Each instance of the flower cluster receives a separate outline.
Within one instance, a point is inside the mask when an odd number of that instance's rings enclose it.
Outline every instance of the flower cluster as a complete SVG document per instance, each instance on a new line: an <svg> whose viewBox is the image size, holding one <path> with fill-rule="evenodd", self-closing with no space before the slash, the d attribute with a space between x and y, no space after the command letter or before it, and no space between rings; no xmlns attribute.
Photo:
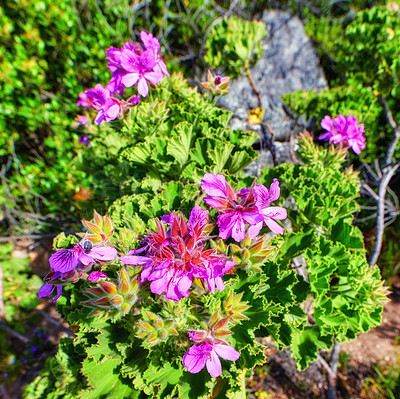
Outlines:
<svg viewBox="0 0 400 399"><path fill-rule="evenodd" d="M327 132L319 136L318 139L321 140L329 141L335 144L342 143L353 150L357 154L361 154L361 149L365 148L364 124L358 125L358 120L354 116L348 115L346 119L343 115L340 115L333 120L329 115L324 117L321 123L321 127L327 131Z"/></svg>
<svg viewBox="0 0 400 399"><path fill-rule="evenodd" d="M108 84L104 88L101 84L97 84L94 89L87 90L83 93L78 94L80 99L76 104L87 109L91 107L97 111L97 115L94 121L97 125L104 121L109 122L123 115L127 111L140 102L140 96L147 97L149 90L149 85L160 83L164 76L170 77L165 64L159 53L160 49L159 41L151 35L143 31L140 34L144 48L138 43L133 43L127 42L121 49L112 47L106 51L109 70L112 72L112 77ZM138 95L134 95L125 100L118 98L124 94L124 89L137 85Z"/></svg>
<svg viewBox="0 0 400 399"><path fill-rule="evenodd" d="M246 231L245 224L251 225L248 231L250 239L256 237L265 223L274 233L283 234L284 230L275 220L283 220L287 218L287 213L286 209L281 207L268 206L279 198L280 194L279 182L275 178L269 190L264 186L253 184L250 189L243 189L239 191L234 191L228 183L223 175L206 174L201 182L201 187L208 197L204 198L204 202L222 214L218 216L219 235L222 239L226 239L231 236L235 240L239 242L245 238Z"/></svg>
<svg viewBox="0 0 400 399"><path fill-rule="evenodd" d="M109 70L113 73L112 78L106 87L112 92L122 95L125 87L131 87L137 84L137 90L142 97L146 97L149 91L148 84L159 84L164 76L170 76L167 70L165 63L159 54L160 48L159 41L151 35L143 31L139 34L144 45L145 49L138 43L133 44L128 42L120 49L112 47L106 51Z"/></svg>
<svg viewBox="0 0 400 399"><path fill-rule="evenodd" d="M39 290L38 298L50 296L56 288L55 302L62 294L62 286L84 278L98 285L85 288L85 293L88 298L82 305L90 308L89 316L110 317L115 320L125 316L146 297L139 291L149 289L152 293L161 296L154 299L162 305L159 314L145 308L141 309L142 319L138 321L138 337L146 340L145 346L150 348L175 335L178 347L187 344L181 335L189 333L189 337L194 343L183 357L182 363L190 373L197 373L205 367L213 378L222 374L221 359L236 361L241 354L225 340L232 334L231 327L248 319L245 313L251 306L243 298L243 292L237 295L231 289L223 303L223 314L218 308L212 317L207 317L207 309L202 309L202 319L195 323L196 316L186 318L187 306L186 301L178 302L184 297L189 298L193 283L214 294L217 288L221 292L226 288L223 279L225 274L234 273L235 268L248 268L247 261L262 262L272 250L269 246L265 236L258 237L263 225L267 225L273 232L283 234L283 228L275 221L285 219L287 215L284 208L269 205L280 197L279 181L275 178L269 189L262 185L256 185L236 191L229 185L223 175L206 174L201 182L201 188L209 195L203 200L219 212L217 223L220 228L219 235L223 240L232 237L241 244L232 244L231 248L220 240L219 244L212 241L211 233L215 225L209 222L209 211L195 205L186 221L182 213L170 213L154 221L154 227L141 240L142 248L128 251L145 229L144 225L138 230L121 230L118 252L110 242L115 231L109 216L101 216L95 211L93 221L82 220L87 232L77 234L82 239L71 248L58 250L48 259L52 270L44 279L45 283ZM105 269L105 263L117 260L122 263L118 277L115 276L115 261L110 269ZM100 270L91 271L95 264L103 266ZM124 265L134 265L138 268L130 268ZM193 301L192 306L196 309L197 303ZM110 277L104 272L110 270ZM232 251L234 261L229 255ZM197 330L200 326L207 329ZM246 231L246 223L250 226Z"/></svg>
<svg viewBox="0 0 400 399"><path fill-rule="evenodd" d="M191 212L188 222L186 223L182 214L175 214L165 215L162 219L164 226L160 221L156 221L157 232L150 232L145 240L146 246L136 251L130 251L128 255L119 257L123 263L131 265L139 265L143 267L141 274L141 283L147 280L150 281L150 288L152 292L159 295L166 293L166 299L171 299L178 302L183 296L188 297L194 278L200 279L213 294L216 286L221 292L225 287L221 277L237 263L227 260L225 255L217 253L215 249L206 249L205 242L210 238L207 231L208 217L208 212L196 205ZM146 251L146 256L139 256L135 254Z"/></svg>

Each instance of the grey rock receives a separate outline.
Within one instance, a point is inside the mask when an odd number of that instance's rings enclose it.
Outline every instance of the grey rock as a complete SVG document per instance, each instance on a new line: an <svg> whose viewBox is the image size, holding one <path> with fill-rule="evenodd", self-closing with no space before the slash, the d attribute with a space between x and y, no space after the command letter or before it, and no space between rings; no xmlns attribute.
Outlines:
<svg viewBox="0 0 400 399"><path fill-rule="evenodd" d="M289 141L290 135L303 129L307 123L304 118L296 123L295 119L285 112L281 96L288 93L301 90L312 90L319 91L327 89L327 83L310 39L306 36L302 22L296 17L281 11L265 11L261 19L266 25L268 34L261 44L265 52L259 61L251 70L251 74L256 86L260 93L261 105L265 110L263 121L264 127L247 123L250 110L258 107L258 100L251 87L247 77L242 77L232 82L229 94L219 99L217 105L224 107L232 111L234 115L230 123L231 128L256 131L263 136L264 141L272 141L275 151L275 163L290 162L290 153L288 143L280 143ZM274 160L271 155L262 155L266 150L260 151L261 164L268 166L273 166ZM273 138L265 127L268 123L273 133ZM253 174L259 166L253 167Z"/></svg>

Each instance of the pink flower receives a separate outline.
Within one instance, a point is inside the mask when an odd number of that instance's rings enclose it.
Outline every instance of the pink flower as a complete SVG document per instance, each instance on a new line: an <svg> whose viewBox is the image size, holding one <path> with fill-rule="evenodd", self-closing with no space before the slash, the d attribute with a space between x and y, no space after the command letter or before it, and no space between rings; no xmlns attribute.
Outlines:
<svg viewBox="0 0 400 399"><path fill-rule="evenodd" d="M354 116L348 115L346 119L343 115L340 115L333 120L330 116L325 116L321 122L321 127L328 131L318 137L321 140L329 141L335 144L342 143L348 147L352 148L356 154L361 154L361 149L365 148L364 124L358 125L358 120Z"/></svg>
<svg viewBox="0 0 400 399"><path fill-rule="evenodd" d="M250 225L248 232L251 239L256 237L259 233L265 223L274 233L283 234L284 230L275 220L284 220L287 216L286 209L279 207L269 207L269 204L279 198L280 192L278 179L274 179L269 191L264 185L254 185L249 189L244 188L239 192L234 191L228 183L223 175L206 174L201 182L201 187L210 197L204 198L204 202L221 213L218 217L217 223L220 228L219 237L226 239L231 236L237 241L242 241L246 233L245 223Z"/></svg>
<svg viewBox="0 0 400 399"><path fill-rule="evenodd" d="M117 252L115 248L102 246L98 246L94 247L91 241L84 239L81 243L75 244L72 249L65 249L57 251L50 257L49 261L50 265L53 270L44 277L45 284L39 290L38 295L38 299L51 295L56 287L57 293L53 301L55 303L62 293L62 286L69 283L73 283L82 278L87 278L93 282L97 281L99 278L108 276L103 272L99 271L92 272L88 277L88 273L95 262L102 262L114 260L117 256Z"/></svg>
<svg viewBox="0 0 400 399"><path fill-rule="evenodd" d="M168 77L171 75L168 73L166 65L163 59L159 57L160 45L158 39L153 37L152 33L147 34L146 32L142 31L140 34L141 39L147 51L148 50L152 50L154 53L156 62L155 71L164 75Z"/></svg>
<svg viewBox="0 0 400 399"><path fill-rule="evenodd" d="M99 271L94 271L88 276L88 280L92 282L96 282L101 278L108 278L107 274L103 272Z"/></svg>
<svg viewBox="0 0 400 399"><path fill-rule="evenodd" d="M90 97L85 93L79 93L79 95L78 95L80 100L76 103L77 106L81 106L85 108L87 109L85 110L89 110L89 109L92 105L92 98Z"/></svg>
<svg viewBox="0 0 400 399"><path fill-rule="evenodd" d="M128 42L120 49L112 47L106 51L107 56L108 66L113 75L107 86L111 93L115 93L122 95L125 87L130 87L137 85L138 92L143 97L147 97L149 84L158 84L162 80L164 75L169 77L170 76L167 70L165 63L159 54L160 48L159 41L150 34L142 31L140 35L145 47L145 51L138 42L133 44Z"/></svg>
<svg viewBox="0 0 400 399"><path fill-rule="evenodd" d="M156 220L157 232L150 232L145 241L147 246L137 251L130 251L128 255L121 256L120 260L125 264L142 266L141 282L150 281L150 288L152 292L159 295L166 293L166 298L179 301L183 296L187 298L194 278L203 279L211 292L215 294L215 286L221 291L225 288L221 277L236 264L232 261L228 261L224 254L217 254L215 249L206 249L205 242L209 237L205 230L208 222L207 216L208 212L197 206L192 210L188 223L186 223L182 214L165 215L162 220L165 225ZM146 250L145 256L135 255Z"/></svg>
<svg viewBox="0 0 400 399"><path fill-rule="evenodd" d="M133 44L128 42L120 49L112 47L106 50L108 65L109 70L113 73L112 77L106 88L110 90L111 93L114 93L122 96L124 91L125 86L121 82L122 77L128 72L122 68L121 61L122 53L127 50L129 51L133 51L140 55L142 51L142 49L139 43Z"/></svg>
<svg viewBox="0 0 400 399"><path fill-rule="evenodd" d="M146 50L141 55L137 55L134 51L125 50L122 54L121 59L121 64L123 68L127 73L122 76L121 81L125 87L130 87L136 84L139 93L142 97L146 97L148 93L148 83L152 83L156 84L160 83L163 77L163 74L154 69L157 61L154 52L151 50Z"/></svg>
<svg viewBox="0 0 400 399"><path fill-rule="evenodd" d="M192 346L183 358L183 364L190 373L197 373L200 371L206 366L209 373L212 377L218 377L222 372L221 362L220 362L219 357L220 357L226 360L235 361L240 357L240 353L225 342L212 336L209 331L191 331L188 336L197 344Z"/></svg>
<svg viewBox="0 0 400 399"><path fill-rule="evenodd" d="M121 115L123 111L121 102L117 99L110 97L102 106L99 110L94 122L98 125L103 121L109 122L116 119L119 115Z"/></svg>
<svg viewBox="0 0 400 399"><path fill-rule="evenodd" d="M81 264L87 266L92 264L97 261L111 261L117 257L117 252L115 248L109 247L93 247L92 241L85 240L82 242L74 245L73 249L65 249L57 251L49 258L50 267L56 272L65 273L69 272L76 268Z"/></svg>
<svg viewBox="0 0 400 399"><path fill-rule="evenodd" d="M283 220L287 218L287 212L285 208L281 207L269 206L272 202L278 199L280 195L280 190L278 181L275 177L269 191L264 185L255 185L256 198L256 205L258 209L260 214L264 219L262 223L255 226L251 226L249 230L250 232L250 236L254 236L258 234L261 229L263 224L265 224L269 227L271 231L277 234L284 234L284 229L274 220Z"/></svg>
<svg viewBox="0 0 400 399"><path fill-rule="evenodd" d="M97 84L94 89L86 90L85 93L91 100L91 106L97 110L98 112L94 122L98 125L104 120L108 122L117 118L122 112L122 105L121 101L112 96L110 90L106 88L104 88L101 84Z"/></svg>

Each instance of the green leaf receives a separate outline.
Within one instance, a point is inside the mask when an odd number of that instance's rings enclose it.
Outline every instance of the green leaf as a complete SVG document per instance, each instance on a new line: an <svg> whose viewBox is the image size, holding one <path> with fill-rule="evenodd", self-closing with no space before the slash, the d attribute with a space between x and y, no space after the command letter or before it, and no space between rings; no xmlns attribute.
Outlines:
<svg viewBox="0 0 400 399"><path fill-rule="evenodd" d="M186 122L182 122L177 125L173 133L173 137L168 141L167 149L167 153L172 156L182 165L186 163L188 159L189 155L189 151L191 147L191 144L194 126Z"/></svg>
<svg viewBox="0 0 400 399"><path fill-rule="evenodd" d="M321 336L320 332L317 326L309 326L304 329L301 333L293 337L293 340L291 348L293 357L296 359L298 368L303 371L307 367L309 363L316 360L318 356L318 351L322 349L325 350L329 350L333 344L333 340L332 336Z"/></svg>
<svg viewBox="0 0 400 399"><path fill-rule="evenodd" d="M124 150L120 155L126 158L133 163L138 164L146 164L149 162L152 152L152 146L150 142L151 141L146 141L138 144L134 147L130 147Z"/></svg>
<svg viewBox="0 0 400 399"><path fill-rule="evenodd" d="M305 252L306 249L311 247L315 239L314 232L311 228L307 232L296 233L292 232L284 235L285 240L280 249L280 253L279 257L284 261L288 261L301 254Z"/></svg>
<svg viewBox="0 0 400 399"><path fill-rule="evenodd" d="M332 239L336 241L340 242L347 247L355 249L360 249L364 248L363 237L361 231L357 228L348 223L343 219L339 219L332 224L331 235L332 233Z"/></svg>
<svg viewBox="0 0 400 399"><path fill-rule="evenodd" d="M254 152L253 151L253 156L249 155L247 151L236 151L231 158L229 158L226 168L229 172L229 173L234 174L238 172L244 168L252 162L256 157L256 153Z"/></svg>
<svg viewBox="0 0 400 399"><path fill-rule="evenodd" d="M232 152L234 148L234 145L230 143L218 143L218 145L214 147L208 149L208 154L210 158L213 162L213 169L214 173L221 173L225 166L225 165L230 157Z"/></svg>
<svg viewBox="0 0 400 399"><path fill-rule="evenodd" d="M100 363L96 363L87 358L83 363L82 372L88 377L88 381L94 390L82 392L82 398L87 399L109 398L118 399L138 398L140 395L140 391L135 390L129 380L120 378L119 367L120 363L120 359L113 359L106 357Z"/></svg>

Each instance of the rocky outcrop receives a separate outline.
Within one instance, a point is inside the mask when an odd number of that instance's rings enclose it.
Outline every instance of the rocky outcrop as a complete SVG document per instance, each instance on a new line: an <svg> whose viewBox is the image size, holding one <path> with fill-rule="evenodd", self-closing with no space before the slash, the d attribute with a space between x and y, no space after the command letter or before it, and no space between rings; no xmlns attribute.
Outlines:
<svg viewBox="0 0 400 399"><path fill-rule="evenodd" d="M302 22L296 17L282 11L265 11L261 19L266 25L268 33L262 44L264 52L262 57L255 66L251 68L251 75L255 85L260 94L261 105L265 110L263 125L249 124L248 119L249 111L259 106L258 98L254 92L247 77L242 77L232 82L229 94L218 99L218 105L226 108L234 112L230 124L231 129L253 130L260 134L260 159L257 164L251 165L247 172L253 175L257 174L257 169L275 164L292 161L291 152L290 136L300 130L299 124L285 110L281 96L288 93L301 90L313 90L320 91L327 88L327 83L310 39L306 36ZM273 152L266 149L267 145ZM304 126L306 121L301 122Z"/></svg>

